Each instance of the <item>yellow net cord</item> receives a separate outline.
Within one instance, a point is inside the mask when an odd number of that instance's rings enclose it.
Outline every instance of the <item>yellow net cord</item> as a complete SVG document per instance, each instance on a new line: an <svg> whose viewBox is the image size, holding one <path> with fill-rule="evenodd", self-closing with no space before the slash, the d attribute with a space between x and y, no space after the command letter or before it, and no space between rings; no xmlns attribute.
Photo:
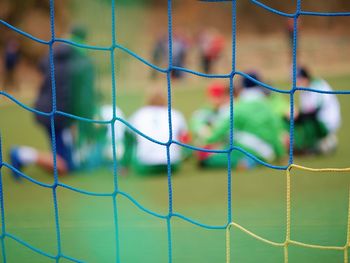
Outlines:
<svg viewBox="0 0 350 263"><path fill-rule="evenodd" d="M285 241L280 243L269 240L257 235L240 225L234 222L229 223L226 228L226 263L231 263L231 244L230 231L232 227L234 227L256 239L263 242L276 247L284 247L284 263L288 263L288 245L294 245L302 247L325 250L336 250L344 252L344 263L348 263L348 251L350 240L350 190L349 188L348 201L347 230L347 234L346 243L342 246L326 246L314 244L309 244L293 240L292 241L290 237L291 227L291 169L298 169L303 171L316 172L323 172L321 173L330 172L341 173L350 172L350 168L326 168L320 169L304 167L296 164L291 164L286 171L286 232Z"/></svg>

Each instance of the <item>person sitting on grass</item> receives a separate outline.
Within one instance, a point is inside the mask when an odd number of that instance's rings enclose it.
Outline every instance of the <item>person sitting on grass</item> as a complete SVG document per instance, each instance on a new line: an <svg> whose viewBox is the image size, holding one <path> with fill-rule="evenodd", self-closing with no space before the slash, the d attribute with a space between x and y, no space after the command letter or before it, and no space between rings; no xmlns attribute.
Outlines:
<svg viewBox="0 0 350 263"><path fill-rule="evenodd" d="M298 92L300 100L299 112L296 112L294 121L295 137L295 141L294 148L297 153L321 153L325 154L333 152L337 146L337 138L336 133L341 124L341 119L340 106L336 94L325 94L312 91L304 90ZM325 80L314 78L306 67L300 67L297 71L297 86L306 88L307 89L319 90L323 92L331 92L333 91L329 84Z"/></svg>
<svg viewBox="0 0 350 263"><path fill-rule="evenodd" d="M169 126L167 100L165 95L161 90L157 89L148 97L147 105L136 111L130 118L130 124L136 129L155 140L165 143L169 141ZM131 155L131 163L132 167L137 173L144 174L148 174L165 173L168 168L167 166L168 162L166 146L158 144L149 140L138 134L135 135L134 146ZM172 122L172 134L173 140L185 142L188 135L186 122L184 116L178 111L173 109L171 110ZM173 171L176 171L179 167L183 159L182 147L173 143L170 148L170 163Z"/></svg>
<svg viewBox="0 0 350 263"><path fill-rule="evenodd" d="M237 97L234 104L234 120L232 124L229 114L214 126L211 133L205 140L207 144L215 146L216 143L226 140L227 143L225 149L229 148L230 126L234 124L233 131L234 145L252 154L261 160L267 162L273 162L283 159L286 153L286 148L284 144L284 140L286 134L283 128L283 122L281 117L275 114L263 90L253 81L248 78L243 78L241 90L236 93ZM231 167L234 169L247 169L255 167L257 163L240 151L234 150L231 154ZM202 167L227 167L228 163L228 159L227 154L213 153L209 153L206 158L201 160ZM258 74L252 73L250 77L259 80Z"/></svg>

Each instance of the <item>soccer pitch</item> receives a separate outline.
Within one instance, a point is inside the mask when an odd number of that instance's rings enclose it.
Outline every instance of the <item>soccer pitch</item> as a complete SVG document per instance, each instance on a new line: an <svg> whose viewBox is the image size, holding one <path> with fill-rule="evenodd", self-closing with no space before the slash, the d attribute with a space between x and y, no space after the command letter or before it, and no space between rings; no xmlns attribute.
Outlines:
<svg viewBox="0 0 350 263"><path fill-rule="evenodd" d="M342 246L346 244L349 184L349 174L317 173L297 172L292 178L291 239L302 242L321 245ZM86 262L114 262L116 258L116 246L112 199L106 197L88 196L60 187L57 191L62 250L65 254ZM254 233L267 239L277 242L284 242L286 227L286 172L260 167L251 171L243 172L232 171L232 208L233 220ZM12 180L8 169L2 167L2 175L6 225L6 232L12 234L36 248L53 255L57 253L57 245L52 190L41 187L25 180L19 183ZM227 170L199 170L193 160L188 160L179 172L173 175L173 195L174 213L179 213L199 222L210 225L225 225L227 221ZM165 221L144 212L123 195L117 195L120 257L121 262L167 262L168 256L167 226ZM204 229L174 216L171 220L172 234L173 262L225 262L226 253L225 230ZM7 153L11 146L25 144L35 146L41 149L49 149L47 140L42 130L34 123L32 114L7 100L1 107L0 114L4 162L8 162ZM159 214L168 214L168 189L166 176L140 176L130 173L121 173L119 177L119 189L130 195L141 205ZM231 262L283 262L283 247L273 247L256 240L237 229L231 228ZM339 167L349 167L350 148L348 144L348 136L350 129L348 113L350 108L348 95L340 95L343 122L339 134L339 147L336 153L330 156L312 156L295 158L294 163L314 168ZM70 186L97 193L113 191L113 167L106 167L99 170L60 177L60 181ZM289 262L343 262L343 251L325 251L289 245ZM174 107L184 112L187 118L195 108L202 104L205 99L203 87L186 88L172 89ZM5 243L8 262L54 262L7 237ZM143 104L143 92L135 90L118 92L117 103L128 115ZM30 167L23 172L44 183L53 183L53 176L34 167ZM337 77L326 78L335 89L344 90L349 89L350 75ZM60 262L70 262L63 258Z"/></svg>

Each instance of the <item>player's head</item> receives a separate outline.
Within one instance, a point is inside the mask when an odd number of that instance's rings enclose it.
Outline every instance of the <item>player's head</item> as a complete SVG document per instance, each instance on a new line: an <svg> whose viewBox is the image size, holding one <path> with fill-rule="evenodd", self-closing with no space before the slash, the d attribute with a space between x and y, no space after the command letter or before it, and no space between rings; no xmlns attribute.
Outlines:
<svg viewBox="0 0 350 263"><path fill-rule="evenodd" d="M241 84L242 88L248 89L256 87L260 86L254 81L251 79L254 79L261 82L260 77L256 72L250 72L246 74L251 78L245 77L243 79Z"/></svg>
<svg viewBox="0 0 350 263"><path fill-rule="evenodd" d="M241 91L252 89L261 91L265 96L271 95L270 94L270 90L264 88L255 81L262 82L261 76L256 72L254 71L247 73L248 77L243 77L239 86Z"/></svg>
<svg viewBox="0 0 350 263"><path fill-rule="evenodd" d="M162 89L158 88L154 89L150 92L150 93L147 100L147 105L152 106L156 106L163 107L167 106L167 99L166 95L163 91Z"/></svg>
<svg viewBox="0 0 350 263"><path fill-rule="evenodd" d="M225 104L229 101L230 97L229 87L224 83L220 82L214 82L209 85L207 91L207 95L210 102L214 108L217 108Z"/></svg>
<svg viewBox="0 0 350 263"><path fill-rule="evenodd" d="M298 69L297 67L296 78L297 83L296 81L297 86L302 87L307 87L309 86L312 79L312 77L309 70L305 67L299 67Z"/></svg>

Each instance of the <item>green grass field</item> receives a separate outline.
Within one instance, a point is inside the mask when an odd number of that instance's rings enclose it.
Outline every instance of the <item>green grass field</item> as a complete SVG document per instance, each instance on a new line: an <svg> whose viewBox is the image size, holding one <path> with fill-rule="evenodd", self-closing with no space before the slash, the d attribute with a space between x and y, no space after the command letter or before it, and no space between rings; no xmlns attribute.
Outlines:
<svg viewBox="0 0 350 263"><path fill-rule="evenodd" d="M297 241L321 245L342 246L346 243L349 184L349 174L313 173L297 172L292 178L291 238ZM112 198L87 196L59 187L57 193L62 253L86 262L116 262L116 248ZM233 220L254 233L270 240L278 242L284 242L286 227L286 181L285 172L261 167L247 172L232 172L232 208ZM13 181L7 168L2 168L2 176L5 213L6 233L12 234L35 247L53 255L57 254L57 244L52 191L24 180L20 183ZM173 176L173 211L205 224L222 225L227 224L227 170L198 170L193 160L188 160L183 166L180 172ZM166 221L155 217L140 210L128 199L122 196L117 196L120 262L167 262L168 257ZM175 217L171 219L172 236L173 262L225 262L225 231L204 229ZM43 131L34 123L32 114L12 103L7 101L0 106L0 126L4 161L9 161L6 154L11 146L25 144L48 150L49 146ZM118 179L120 190L131 195L143 206L157 213L166 214L168 210L168 189L166 176L144 177L131 174L121 174ZM232 262L283 262L283 248L276 248L256 240L236 229L231 230L231 252ZM338 96L342 107L343 125L339 133L339 147L336 153L330 156L312 156L295 158L295 163L316 168L349 166L350 149L348 143L348 136L350 128L348 113L350 109L348 96ZM113 173L111 167L105 167L97 171L73 174L58 179L65 184L94 192L113 192ZM173 90L173 100L175 108L183 111L187 118L204 100L204 93L201 87L186 88L177 83ZM290 246L290 262L343 262L343 251L328 251ZM28 249L10 238L6 237L5 242L7 262L50 262L54 261ZM121 90L118 94L118 103L128 116L143 103L143 92L132 90ZM35 167L30 167L23 172L37 180L47 183L53 183L53 177ZM349 89L350 75L327 78L335 89ZM70 262L64 259L59 262Z"/></svg>

